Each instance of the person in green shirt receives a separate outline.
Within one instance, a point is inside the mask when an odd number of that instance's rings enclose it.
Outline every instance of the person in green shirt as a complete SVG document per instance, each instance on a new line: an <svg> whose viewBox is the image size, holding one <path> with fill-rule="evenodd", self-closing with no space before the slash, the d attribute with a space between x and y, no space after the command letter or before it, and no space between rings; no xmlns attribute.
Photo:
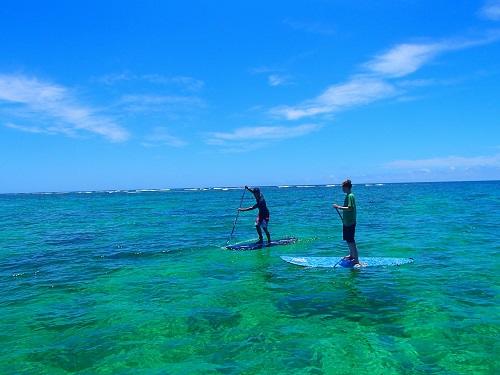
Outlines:
<svg viewBox="0 0 500 375"><path fill-rule="evenodd" d="M343 211L342 219L343 223L343 240L346 241L349 248L349 255L345 256L344 259L351 260L354 265L359 265L358 251L355 240L356 214L356 204L354 195L352 192L352 181L348 179L342 183L342 191L346 194L343 207L334 203L333 208Z"/></svg>

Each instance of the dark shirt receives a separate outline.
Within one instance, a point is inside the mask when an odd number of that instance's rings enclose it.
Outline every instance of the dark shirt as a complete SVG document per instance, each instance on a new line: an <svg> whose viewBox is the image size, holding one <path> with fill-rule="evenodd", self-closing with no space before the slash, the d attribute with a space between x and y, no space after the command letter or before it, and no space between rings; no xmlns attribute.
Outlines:
<svg viewBox="0 0 500 375"><path fill-rule="evenodd" d="M264 219L268 219L270 215L270 213L267 207L266 202L263 195L261 194L259 198L257 199L257 203L251 208L253 209L258 208L259 212L259 218L260 220Z"/></svg>

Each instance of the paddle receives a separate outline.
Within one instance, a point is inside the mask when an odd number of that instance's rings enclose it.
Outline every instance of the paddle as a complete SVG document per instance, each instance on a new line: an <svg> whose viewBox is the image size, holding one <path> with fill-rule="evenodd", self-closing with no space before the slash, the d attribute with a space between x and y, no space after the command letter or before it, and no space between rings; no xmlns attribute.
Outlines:
<svg viewBox="0 0 500 375"><path fill-rule="evenodd" d="M236 216L234 220L233 227L229 238L226 243L227 246L231 240L234 233L235 228L239 215L240 211L238 209ZM239 208L241 208L244 197L246 190L246 188L244 188L243 193L240 200Z"/></svg>
<svg viewBox="0 0 500 375"><path fill-rule="evenodd" d="M339 211L337 207L335 207L336 210L340 218L340 219L342 222L343 224L343 220L342 216Z"/></svg>

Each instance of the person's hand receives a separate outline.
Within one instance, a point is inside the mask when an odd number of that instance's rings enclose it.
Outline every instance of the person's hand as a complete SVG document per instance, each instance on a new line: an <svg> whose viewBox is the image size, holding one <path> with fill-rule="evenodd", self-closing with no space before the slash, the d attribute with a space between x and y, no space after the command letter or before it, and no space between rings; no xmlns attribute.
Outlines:
<svg viewBox="0 0 500 375"><path fill-rule="evenodd" d="M237 211L242 211L242 208L237 208Z"/></svg>
<svg viewBox="0 0 500 375"><path fill-rule="evenodd" d="M245 189L249 190L247 189L249 189L247 185L245 185Z"/></svg>
<svg viewBox="0 0 500 375"><path fill-rule="evenodd" d="M337 209L340 207L339 205L335 204L333 204L333 207Z"/></svg>

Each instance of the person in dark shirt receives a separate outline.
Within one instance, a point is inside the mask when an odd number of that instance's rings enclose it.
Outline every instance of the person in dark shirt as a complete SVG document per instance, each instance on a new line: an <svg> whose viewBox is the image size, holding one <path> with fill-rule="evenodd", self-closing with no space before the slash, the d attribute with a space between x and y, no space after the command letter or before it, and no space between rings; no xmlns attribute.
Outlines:
<svg viewBox="0 0 500 375"><path fill-rule="evenodd" d="M271 238L270 234L268 230L268 225L270 217L270 213L267 207L264 197L261 193L259 188L254 188L252 189L245 185L245 189L249 190L254 196L256 200L256 204L250 207L246 208L238 208L239 211L249 211L258 208L258 215L255 222L256 228L259 238L258 243L263 243L262 229L266 233L267 239L269 244L271 242Z"/></svg>

